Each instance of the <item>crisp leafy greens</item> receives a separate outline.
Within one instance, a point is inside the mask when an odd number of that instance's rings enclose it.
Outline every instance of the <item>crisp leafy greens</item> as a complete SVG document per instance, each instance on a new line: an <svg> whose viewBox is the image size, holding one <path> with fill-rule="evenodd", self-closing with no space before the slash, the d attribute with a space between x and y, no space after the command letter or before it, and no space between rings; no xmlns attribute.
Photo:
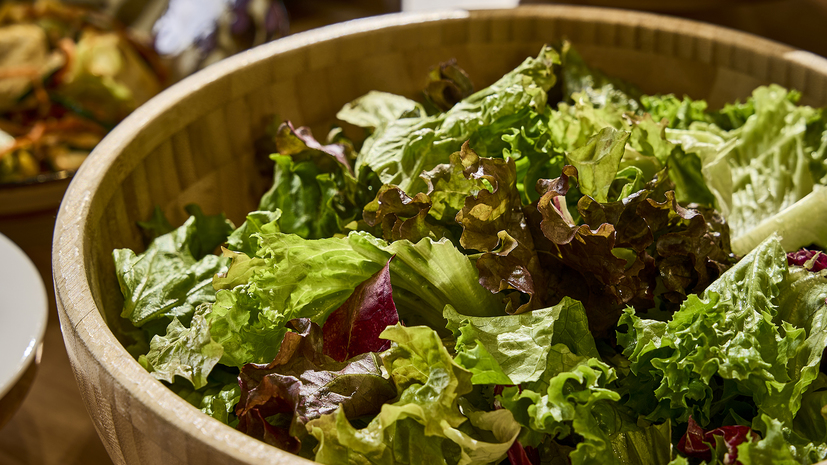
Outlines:
<svg viewBox="0 0 827 465"><path fill-rule="evenodd" d="M323 463L386 464L691 464L815 463L827 457L827 383L821 362L827 343L827 258L800 246L827 246L827 219L820 215L827 193L827 139L823 111L797 105L798 93L775 86L759 87L748 100L711 111L703 100L644 95L632 86L589 67L565 42L558 52L549 46L490 86L474 93L470 78L452 60L430 70L422 104L405 97L374 91L348 104L337 114L342 121L365 129L366 140L350 142L338 128L322 144L305 128L281 122L261 145L273 147L274 184L239 228L190 206L188 222L175 229L159 209L141 226L149 243L142 255L122 249L113 252L124 301L121 319L112 323L138 360L153 375L205 413L267 443Z"/></svg>
<svg viewBox="0 0 827 465"><path fill-rule="evenodd" d="M443 346L437 333L428 328L420 327L407 328L398 325L387 328L382 336L395 343L384 359L385 366L400 394L395 402L384 404L380 412L363 430L358 430L345 420L342 410L309 423L309 429L319 442L315 457L320 463L335 464L339 463L410 464L441 463L476 464L496 463L504 457L521 430L508 410L481 412L463 402L462 396L471 393L471 374L456 364Z"/></svg>
<svg viewBox="0 0 827 465"><path fill-rule="evenodd" d="M423 191L426 185L418 176L422 171L431 169L441 163L446 163L451 153L456 152L465 141L499 133L514 126L514 118L528 117L532 110L540 110L546 105L546 92L557 81L552 66L560 62L558 53L550 47L545 47L536 58L526 59L522 64L489 87L473 94L445 112L430 116L424 115L404 117L388 122L383 126L368 126L375 131L365 142L356 160L356 172L368 168L377 174L384 184L394 184L410 195ZM345 120L356 124L370 119L353 114L359 105L350 107ZM374 105L370 109L391 107L389 105Z"/></svg>

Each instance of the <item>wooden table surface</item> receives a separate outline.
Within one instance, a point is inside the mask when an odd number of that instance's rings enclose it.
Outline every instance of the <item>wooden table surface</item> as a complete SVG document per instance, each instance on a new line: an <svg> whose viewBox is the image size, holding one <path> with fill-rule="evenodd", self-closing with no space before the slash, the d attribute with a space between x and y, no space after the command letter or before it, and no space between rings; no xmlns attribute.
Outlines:
<svg viewBox="0 0 827 465"><path fill-rule="evenodd" d="M0 218L0 232L19 245L29 256L41 272L50 296L50 310L41 363L33 385L26 399L10 422L0 430L0 465L99 465L112 463L96 432L80 397L64 346L55 307L50 262L51 238L56 214L54 210L36 214ZM763 35L822 54L827 54L827 40L807 26L799 28L785 27L793 17L803 18L806 25L822 24L827 17L827 0L792 0L772 2L750 9L742 4L713 14L709 12L693 12L685 16L727 25ZM330 6L326 16L309 15L293 31L310 28L358 16L358 11L344 11ZM336 3L317 0L316 3Z"/></svg>
<svg viewBox="0 0 827 465"><path fill-rule="evenodd" d="M51 239L56 214L55 210L34 214L0 218L0 232L8 237L24 250L41 273L50 298L49 318L45 335L42 358L33 384L21 407L7 425L0 429L0 465L72 465L76 464L93 465L112 463L97 434L80 396L64 345L55 306L51 272Z"/></svg>

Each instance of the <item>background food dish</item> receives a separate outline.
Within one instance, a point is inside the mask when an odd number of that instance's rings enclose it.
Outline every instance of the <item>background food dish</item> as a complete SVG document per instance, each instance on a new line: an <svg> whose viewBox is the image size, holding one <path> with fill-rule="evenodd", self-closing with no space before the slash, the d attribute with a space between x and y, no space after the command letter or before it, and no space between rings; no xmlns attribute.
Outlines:
<svg viewBox="0 0 827 465"><path fill-rule="evenodd" d="M0 324L0 428L7 422L25 396L31 384L39 359L46 325L48 308L46 290L38 272L34 265L22 251L6 237L0 234Z"/></svg>
<svg viewBox="0 0 827 465"><path fill-rule="evenodd" d="M395 15L358 21L291 37L231 58L176 85L132 115L99 145L68 191L58 219L53 254L58 303L66 343L86 404L115 463L305 463L209 419L154 379L118 344L106 324L116 322L121 303L110 252L117 247L141 248L141 236L134 222L147 218L158 204L175 224L183 221L183 205L197 201L207 213L224 212L239 225L265 187L253 161L253 143L273 114L322 132L342 105L373 88L414 97L431 65L454 56L481 88L547 43L567 36L590 63L640 86L646 93L671 92L707 99L712 106L744 97L757 85L774 82L803 91L802 103L824 106L827 101L827 60L779 44L712 26L630 12L563 7L537 7L503 11L457 11L411 15Z"/></svg>

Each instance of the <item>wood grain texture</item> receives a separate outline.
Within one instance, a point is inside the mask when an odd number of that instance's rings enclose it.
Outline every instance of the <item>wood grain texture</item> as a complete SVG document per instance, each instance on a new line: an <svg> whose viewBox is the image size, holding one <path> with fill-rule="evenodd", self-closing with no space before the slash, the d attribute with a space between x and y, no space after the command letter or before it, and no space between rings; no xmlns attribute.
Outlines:
<svg viewBox="0 0 827 465"><path fill-rule="evenodd" d="M561 6L537 6L504 11L460 11L378 17L338 25L285 38L225 60L175 85L132 114L97 147L68 189L58 217L53 246L53 268L60 322L82 397L115 464L288 464L308 462L256 441L204 415L155 380L123 349L105 323L116 319L122 305L110 252L116 247L142 248L136 221L148 218L154 205L161 206L174 223L184 221L183 205L197 201L207 213L225 212L237 225L254 206L264 187L253 160L252 141L261 134L272 115L311 127L318 136L325 133L341 105L373 89L416 97L430 66L455 56L473 78L478 89L490 83L530 55L536 55L542 45L568 38L589 62L608 73L630 80L648 93L671 92L709 99L713 106L747 96L756 85L774 82L803 91L805 104L826 105L827 60L752 36L694 22L635 12Z"/></svg>

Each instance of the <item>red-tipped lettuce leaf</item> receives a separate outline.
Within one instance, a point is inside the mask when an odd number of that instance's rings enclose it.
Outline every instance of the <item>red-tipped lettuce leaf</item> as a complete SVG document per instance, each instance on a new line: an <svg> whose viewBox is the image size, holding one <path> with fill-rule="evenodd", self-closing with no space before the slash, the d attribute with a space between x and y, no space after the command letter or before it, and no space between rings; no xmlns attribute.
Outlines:
<svg viewBox="0 0 827 465"><path fill-rule="evenodd" d="M544 255L544 268L548 270L550 303L566 295L583 301L589 315L590 328L597 334L603 334L613 326L627 304L643 311L656 306L655 296L678 305L688 293L702 291L729 266L731 259L726 225L721 217L710 209L687 209L678 205L665 172L661 173L641 190L630 195L621 201L602 203L584 194L577 203L577 210L585 224L575 225L564 203L571 177L577 177L577 171L567 166L559 179L538 183L538 189L545 191L535 206L542 218L537 229L551 244L537 242L543 251L548 245L550 253Z"/></svg>
<svg viewBox="0 0 827 465"><path fill-rule="evenodd" d="M327 155L340 164L352 176L353 170L348 159L347 152L347 147L341 144L332 144L324 145L314 138L309 128L304 126L296 128L288 121L281 124L278 129L275 139L278 150L281 155L292 156L309 150L321 152Z"/></svg>
<svg viewBox="0 0 827 465"><path fill-rule="evenodd" d="M546 286L544 274L534 246L534 241L522 205L517 185L516 165L513 159L480 158L465 142L459 155L467 178L485 181L491 186L491 190L484 189L466 198L463 209L457 214L456 220L464 227L460 242L464 248L486 252L476 261L480 274L480 284L494 293L515 289L529 296L528 302L521 304L510 303L506 310L510 313L518 313L543 307Z"/></svg>
<svg viewBox="0 0 827 465"><path fill-rule="evenodd" d="M235 412L239 419L238 430L291 452L298 452L301 446L301 440L307 433L305 426L307 422L333 412L341 405L346 416L352 418L378 413L382 404L396 396L396 391L392 382L382 377L381 362L375 353L367 353L344 362L339 362L323 354L322 329L308 319L294 319L286 325L297 332L287 332L275 360L268 364L248 364L243 367L239 376L241 396ZM279 420L272 424L266 420L274 417Z"/></svg>
<svg viewBox="0 0 827 465"><path fill-rule="evenodd" d="M458 66L456 59L451 59L431 69L429 76L429 81L425 89L425 95L428 100L441 111L446 111L473 93L474 87L470 78L464 70Z"/></svg>
<svg viewBox="0 0 827 465"><path fill-rule="evenodd" d="M506 454L511 465L537 465L541 463L540 461L539 454L536 448L529 447L525 447L518 441L514 441Z"/></svg>
<svg viewBox="0 0 827 465"><path fill-rule="evenodd" d="M431 207L431 200L426 193L418 193L412 198L396 186L385 185L380 188L375 199L366 205L363 211L363 219L370 227L381 226L383 238L390 241L406 239L415 242L427 237L437 240L451 235L445 227L436 223L428 214Z"/></svg>

